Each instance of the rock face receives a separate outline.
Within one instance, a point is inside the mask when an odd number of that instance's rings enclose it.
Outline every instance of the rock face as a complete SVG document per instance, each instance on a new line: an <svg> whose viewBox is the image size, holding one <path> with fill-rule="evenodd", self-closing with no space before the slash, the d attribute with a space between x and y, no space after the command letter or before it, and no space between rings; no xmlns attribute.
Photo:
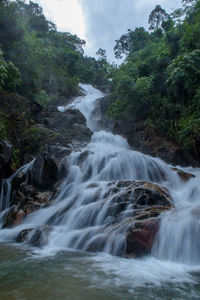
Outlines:
<svg viewBox="0 0 200 300"><path fill-rule="evenodd" d="M90 140L92 133L87 127L85 118L78 110L70 109L62 113L58 111L56 106L49 111L43 111L36 115L36 122L45 126L47 130L54 132L54 138L50 140L46 139L45 143L48 145L54 145L62 147L68 147L70 144L74 150L80 149L87 145Z"/></svg>
<svg viewBox="0 0 200 300"><path fill-rule="evenodd" d="M175 165L187 166L189 165L198 166L199 162L197 161L190 155L181 149L180 145L151 129L145 128L143 124L138 122L139 123L133 123L132 121L124 120L117 120L114 125L113 131L115 134L119 134L127 138L128 143L134 150L150 155L154 157L158 157L168 163Z"/></svg>
<svg viewBox="0 0 200 300"><path fill-rule="evenodd" d="M110 207L110 216L114 217L113 223L122 222L122 227L128 225L126 232L126 257L140 257L149 254L151 251L156 234L158 232L160 219L159 218L161 213L172 208L172 200L167 189L156 184L145 181L138 181L134 182L128 181L123 181L116 184L112 183L111 186L110 193L118 193L113 198ZM127 208L130 212L126 212Z"/></svg>
<svg viewBox="0 0 200 300"><path fill-rule="evenodd" d="M12 182L12 197L10 205L12 207L5 217L4 228L8 227L12 227L20 224L26 216L35 211L43 207L51 204L57 192L57 189L59 189L59 185L58 181L67 176L67 157L71 152L70 148L66 148L57 146L51 146L48 153L44 153L38 156L35 160L33 164L28 173L19 172ZM64 162L61 161L65 158Z"/></svg>

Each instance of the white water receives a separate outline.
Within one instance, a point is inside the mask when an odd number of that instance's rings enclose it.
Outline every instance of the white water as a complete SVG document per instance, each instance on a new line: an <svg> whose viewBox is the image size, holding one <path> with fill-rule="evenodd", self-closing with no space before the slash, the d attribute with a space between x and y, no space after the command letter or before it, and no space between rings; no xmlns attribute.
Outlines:
<svg viewBox="0 0 200 300"><path fill-rule="evenodd" d="M11 197L12 183L13 179L21 172L28 175L28 170L30 169L34 162L34 160L32 160L32 161L19 168L14 174L7 179L3 179L2 184L1 192L0 197L0 227L2 224L3 220L6 213L9 209ZM28 180L28 177L25 179Z"/></svg>
<svg viewBox="0 0 200 300"><path fill-rule="evenodd" d="M95 104L96 100L104 96L104 94L90 85L83 84L79 84L79 85L84 92L86 94L83 96L77 97L74 102L65 106L59 106L58 109L61 112L63 112L70 108L79 110L84 116L85 116L86 120L87 127L91 129L93 132L99 130L99 128L96 122L92 118L92 112L93 112L95 108Z"/></svg>
<svg viewBox="0 0 200 300"><path fill-rule="evenodd" d="M111 257L106 254L97 255L94 259L99 269L107 273L115 274L121 282L129 279L132 285L139 286L147 282L160 285L164 282L192 282L192 278L188 272L200 270L200 198L200 177L198 168L189 170L197 176L184 183L175 172L171 170L170 166L158 159L131 150L127 142L123 137L104 131L94 132L90 143L83 151L72 153L69 160L68 176L62 185L60 194L53 205L48 208L42 209L26 218L23 224L13 229L5 229L0 232L0 241L12 241L22 229L48 225L52 227L48 244L35 252L45 255L53 254L61 250L65 250L70 248L83 250L102 251L109 254L122 255L125 251L125 234L129 225L126 221L133 211L133 207L129 205L118 215L118 223L113 226L112 214L109 214L109 209L113 204L114 198L120 191L113 191L112 196L109 192L111 187L115 187L116 183L112 183L120 180L146 180L158 183L167 187L173 199L175 208L162 216L160 229L152 252L152 256L141 260L128 260L121 258ZM80 85L87 95L76 98L75 102L65 107L59 107L60 112L70 108L78 108L85 116L89 127L94 131L98 130L91 118L95 105L95 101L104 94L88 85Z"/></svg>

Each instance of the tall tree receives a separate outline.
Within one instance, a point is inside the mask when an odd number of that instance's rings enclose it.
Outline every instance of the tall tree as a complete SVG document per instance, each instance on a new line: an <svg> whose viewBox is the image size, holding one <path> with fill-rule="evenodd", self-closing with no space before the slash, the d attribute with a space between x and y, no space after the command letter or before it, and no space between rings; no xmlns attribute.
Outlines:
<svg viewBox="0 0 200 300"><path fill-rule="evenodd" d="M160 27L163 21L167 21L170 17L168 13L163 9L162 8L160 5L156 5L155 9L153 10L149 16L149 18L148 22L150 25L149 29L151 30L155 30L155 29L159 28L159 25Z"/></svg>

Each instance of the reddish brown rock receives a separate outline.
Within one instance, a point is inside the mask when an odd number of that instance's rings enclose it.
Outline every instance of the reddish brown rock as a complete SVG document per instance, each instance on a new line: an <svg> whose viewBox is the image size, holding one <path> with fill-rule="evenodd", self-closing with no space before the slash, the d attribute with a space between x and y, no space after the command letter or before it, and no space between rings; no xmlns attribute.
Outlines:
<svg viewBox="0 0 200 300"><path fill-rule="evenodd" d="M192 178L195 178L195 175L190 173L188 173L180 169L176 168L170 168L177 173L182 180L187 181Z"/></svg>
<svg viewBox="0 0 200 300"><path fill-rule="evenodd" d="M159 228L159 222L160 222L159 218L154 218L140 222L136 222L133 227L128 233L126 239L126 255L132 255L135 257L142 257L142 256L150 254L155 238Z"/></svg>
<svg viewBox="0 0 200 300"><path fill-rule="evenodd" d="M23 220L26 214L25 213L23 210L20 210L16 213L15 218L13 221L13 226L17 226L17 225L21 224L21 223Z"/></svg>

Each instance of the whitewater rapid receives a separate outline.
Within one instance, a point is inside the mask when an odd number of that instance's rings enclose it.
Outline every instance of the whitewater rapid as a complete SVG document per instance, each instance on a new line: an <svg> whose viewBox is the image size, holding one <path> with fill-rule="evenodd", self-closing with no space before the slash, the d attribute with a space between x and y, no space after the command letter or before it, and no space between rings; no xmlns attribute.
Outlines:
<svg viewBox="0 0 200 300"><path fill-rule="evenodd" d="M93 262L104 272L114 274L122 281L127 280L134 282L133 285L138 286L148 283L161 285L165 282L194 282L190 272L200 270L200 182L199 169L190 168L190 172L197 176L184 183L171 167L161 160L132 150L129 146L125 138L100 129L96 125L92 115L95 108L96 100L104 96L103 93L89 85L81 84L80 86L86 95L75 99L73 103L57 108L61 113L70 108L79 109L86 119L88 127L94 132L89 144L81 151L72 153L68 159L68 168L66 180L61 184L60 193L54 203L49 207L41 209L27 217L22 224L12 229L5 229L0 231L0 242L12 242L23 229L49 225L51 228L48 244L40 249L34 249L34 253L42 256L51 255L63 250L73 249L86 251L93 249L95 244L102 253L92 257ZM118 255L123 253L125 245L125 233L127 228L121 220L119 228L113 228L109 225L111 221L107 214L112 198L109 194L109 182L123 181L146 180L167 187L173 200L175 208L162 215L160 228L155 241L151 256L137 260L129 260L109 255L111 254ZM128 214L134 208L128 207Z"/></svg>

